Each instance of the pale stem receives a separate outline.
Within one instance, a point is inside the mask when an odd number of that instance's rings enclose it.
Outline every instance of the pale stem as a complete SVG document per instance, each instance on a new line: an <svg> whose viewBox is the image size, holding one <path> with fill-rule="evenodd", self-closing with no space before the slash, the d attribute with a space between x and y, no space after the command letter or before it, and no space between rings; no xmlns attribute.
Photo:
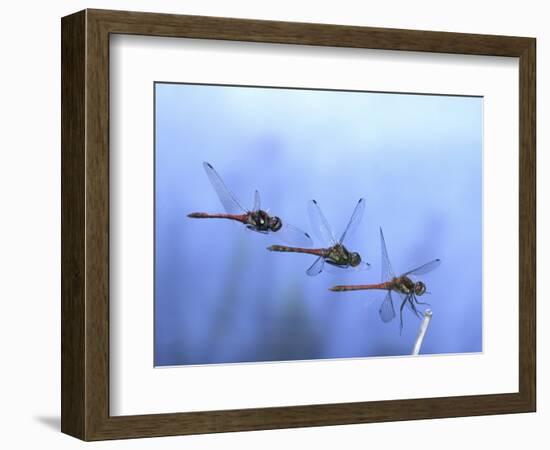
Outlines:
<svg viewBox="0 0 550 450"><path fill-rule="evenodd" d="M429 309L425 309L423 319L420 325L414 346L413 348L412 355L419 355L420 349L421 347L432 316L432 311Z"/></svg>

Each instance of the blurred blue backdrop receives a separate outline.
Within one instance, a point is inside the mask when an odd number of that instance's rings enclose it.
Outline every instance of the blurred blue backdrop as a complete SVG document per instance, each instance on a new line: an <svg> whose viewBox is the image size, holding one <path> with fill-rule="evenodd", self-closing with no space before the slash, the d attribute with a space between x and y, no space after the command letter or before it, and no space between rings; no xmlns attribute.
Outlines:
<svg viewBox="0 0 550 450"><path fill-rule="evenodd" d="M411 353L420 320L405 308L403 334L399 334L399 317L386 325L377 314L384 291L328 292L333 284L361 284L381 281L379 226L383 228L393 269L399 274L435 258L443 259L440 268L422 277L432 295L422 298L431 303L433 318L422 347L422 354L482 352L482 98L468 97L281 89L156 83L156 111L155 366L403 355ZM360 197L366 198L365 216L356 233L347 240L347 248L361 252L363 259L371 263L371 271L334 274L325 272L314 278L304 274L313 261L312 256L269 252L265 248L276 241L272 237L245 231L243 226L226 220L199 220L185 217L190 212L224 212L201 164L204 160L212 164L246 209L252 207L254 188L262 193L262 207L310 233L306 202L315 197L339 237Z"/></svg>

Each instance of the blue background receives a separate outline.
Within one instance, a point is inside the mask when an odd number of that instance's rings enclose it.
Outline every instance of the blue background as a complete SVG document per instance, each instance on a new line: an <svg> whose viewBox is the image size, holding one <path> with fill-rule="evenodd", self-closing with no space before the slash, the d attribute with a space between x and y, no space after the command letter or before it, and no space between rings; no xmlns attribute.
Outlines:
<svg viewBox="0 0 550 450"><path fill-rule="evenodd" d="M435 258L443 259L440 268L421 277L432 294L421 298L431 303L433 318L422 347L422 354L482 352L482 98L378 93L302 90L156 83L155 305L155 365L172 365L405 355L411 352L420 320L405 308L403 334L399 334L399 317L386 325L377 314L385 291L329 292L328 287L337 284L361 284L381 281L379 226L383 228L392 265L397 275ZM224 212L201 164L204 160L212 164L246 209L252 207L254 188L262 194L262 207L312 234L307 215L307 201L315 197L339 237L360 197L366 198L365 216L357 232L346 240L348 249L359 251L372 268L368 272L326 273L310 278L304 273L313 261L313 256L267 252L264 247L278 242L271 237L245 231L241 225L229 221L188 219L189 212Z"/></svg>

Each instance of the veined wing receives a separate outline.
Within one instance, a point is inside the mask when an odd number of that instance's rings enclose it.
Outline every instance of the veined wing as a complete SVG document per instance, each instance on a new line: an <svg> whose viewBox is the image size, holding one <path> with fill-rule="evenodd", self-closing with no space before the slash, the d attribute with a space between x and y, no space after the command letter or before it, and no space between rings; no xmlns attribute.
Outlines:
<svg viewBox="0 0 550 450"><path fill-rule="evenodd" d="M204 169L225 210L229 214L241 214L247 211L241 206L232 192L227 187L212 165L207 162L203 162Z"/></svg>
<svg viewBox="0 0 550 450"><path fill-rule="evenodd" d="M311 200L308 204L308 211L311 224L313 230L318 239L325 245L332 246L338 244L334 236L332 229L329 224L321 210L316 200Z"/></svg>
<svg viewBox="0 0 550 450"><path fill-rule="evenodd" d="M324 258L320 256L314 262L308 269L306 272L308 276L315 276L322 272L325 262Z"/></svg>
<svg viewBox="0 0 550 450"><path fill-rule="evenodd" d="M252 211L259 211L261 208L261 200L260 195L258 190L255 190L254 197L254 202Z"/></svg>
<svg viewBox="0 0 550 450"><path fill-rule="evenodd" d="M310 247L314 244L309 234L294 226L285 222L284 221L281 229L272 233L276 237L282 241L289 245L300 247Z"/></svg>
<svg viewBox="0 0 550 450"><path fill-rule="evenodd" d="M364 213L366 201L362 197L358 202L347 226L340 238L339 243L343 243L344 239L348 236L353 234L357 228L360 223Z"/></svg>
<svg viewBox="0 0 550 450"><path fill-rule="evenodd" d="M382 321L386 323L391 321L396 316L391 295L391 291L388 291L380 307L379 312L380 317Z"/></svg>
<svg viewBox="0 0 550 450"><path fill-rule="evenodd" d="M382 282L389 281L395 277L388 255L385 241L383 233L382 228L380 228L381 253L381 268L382 266L381 280Z"/></svg>
<svg viewBox="0 0 550 450"><path fill-rule="evenodd" d="M425 274L433 270L439 266L441 262L441 260L440 259L436 259L407 272L402 276L415 275L420 275Z"/></svg>

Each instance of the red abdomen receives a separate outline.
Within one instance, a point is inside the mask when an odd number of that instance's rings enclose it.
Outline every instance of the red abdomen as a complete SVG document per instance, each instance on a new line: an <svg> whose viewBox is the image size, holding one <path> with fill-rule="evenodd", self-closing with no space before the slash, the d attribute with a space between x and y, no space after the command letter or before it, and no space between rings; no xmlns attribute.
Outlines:
<svg viewBox="0 0 550 450"><path fill-rule="evenodd" d="M336 291L343 291L366 290L389 290L393 287L391 282L383 282L376 284L354 285L342 285L334 286L329 290Z"/></svg>
<svg viewBox="0 0 550 450"><path fill-rule="evenodd" d="M205 218L226 219L238 221L242 223L247 223L248 214L239 214L241 215L236 214L216 213L211 213L196 212L188 214L188 217L193 218L200 218L204 219Z"/></svg>

